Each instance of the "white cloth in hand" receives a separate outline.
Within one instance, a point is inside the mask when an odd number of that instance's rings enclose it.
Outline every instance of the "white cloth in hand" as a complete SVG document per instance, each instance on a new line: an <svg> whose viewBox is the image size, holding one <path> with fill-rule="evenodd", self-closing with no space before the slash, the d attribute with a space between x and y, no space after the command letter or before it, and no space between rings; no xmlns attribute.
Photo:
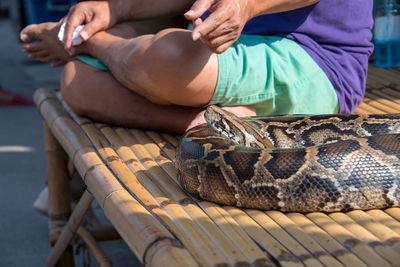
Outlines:
<svg viewBox="0 0 400 267"><path fill-rule="evenodd" d="M85 25L78 25L80 26L76 27L73 33L72 42L72 46L76 46L81 44L83 41L80 37L79 32L80 34L80 32L84 26ZM61 26L58 35L58 39L62 42L64 43L65 42L64 38L65 39L64 35L66 22L64 22Z"/></svg>

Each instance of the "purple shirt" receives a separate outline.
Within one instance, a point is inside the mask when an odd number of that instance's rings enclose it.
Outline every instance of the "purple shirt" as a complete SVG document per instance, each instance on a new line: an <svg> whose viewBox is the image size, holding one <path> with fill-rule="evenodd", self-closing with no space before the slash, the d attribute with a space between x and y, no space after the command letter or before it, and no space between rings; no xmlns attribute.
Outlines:
<svg viewBox="0 0 400 267"><path fill-rule="evenodd" d="M373 24L372 10L373 6L373 0L322 0L316 4L291 11L267 15L258 16L247 23L243 31L244 34L275 35L285 37L298 43L316 62L326 74L337 92L340 108L339 113L353 113L362 100L365 93L368 64L368 59L373 50L371 29Z"/></svg>

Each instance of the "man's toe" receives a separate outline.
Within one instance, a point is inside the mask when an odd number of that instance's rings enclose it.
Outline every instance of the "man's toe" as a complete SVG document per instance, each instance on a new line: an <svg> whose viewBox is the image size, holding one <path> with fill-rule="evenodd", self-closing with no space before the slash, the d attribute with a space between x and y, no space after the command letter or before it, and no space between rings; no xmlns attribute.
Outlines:
<svg viewBox="0 0 400 267"><path fill-rule="evenodd" d="M30 52L36 52L44 50L48 50L46 49L46 45L42 42L38 41L40 42L36 42L25 44L22 47L24 51L29 53Z"/></svg>
<svg viewBox="0 0 400 267"><path fill-rule="evenodd" d="M20 34L20 38L22 42L32 42L36 40L39 40L39 25L35 24L30 24L32 25L29 25L22 30Z"/></svg>

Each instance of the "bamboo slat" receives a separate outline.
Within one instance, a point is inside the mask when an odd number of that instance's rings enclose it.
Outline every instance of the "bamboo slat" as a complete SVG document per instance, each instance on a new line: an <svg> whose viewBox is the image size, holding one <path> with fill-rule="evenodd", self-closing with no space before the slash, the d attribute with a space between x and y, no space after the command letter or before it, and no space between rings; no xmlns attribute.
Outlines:
<svg viewBox="0 0 400 267"><path fill-rule="evenodd" d="M373 248L377 253L390 262L396 262L398 257L398 253L389 247L385 245L380 239L364 228L351 218L347 215L343 213L333 213L329 216L338 223L348 230L353 234L360 240L364 242Z"/></svg>
<svg viewBox="0 0 400 267"><path fill-rule="evenodd" d="M36 92L35 100L43 117L52 133L65 150L90 191L96 199L120 235L144 265L155 266L356 266L400 266L400 207L383 210L340 212L330 214L318 213L288 213L240 209L235 207L225 207L191 197L179 186L176 169L173 162L179 137L164 133L119 127L95 122L75 115L61 98L43 89ZM400 70L382 70L371 66L369 70L368 93L356 113L377 113L400 112Z"/></svg>
<svg viewBox="0 0 400 267"><path fill-rule="evenodd" d="M391 88L384 88L378 91L381 92L387 96L387 98L392 99L398 103L398 101L400 98L400 94L399 90L395 90ZM373 91L377 91L379 90L375 90Z"/></svg>
<svg viewBox="0 0 400 267"><path fill-rule="evenodd" d="M283 214L283 213L275 211L269 211L265 213L281 227L287 230L287 232L305 248L316 258L324 265L329 266L343 266L339 261L335 259L330 255L317 243L307 234L288 217Z"/></svg>
<svg viewBox="0 0 400 267"><path fill-rule="evenodd" d="M386 101L383 99L379 99L377 100L371 97L371 94L366 94L366 96L364 99L364 103L368 104L369 106L377 109L383 112L384 113L396 113L397 111L398 110L393 108L389 105L385 105L388 103L383 103Z"/></svg>
<svg viewBox="0 0 400 267"><path fill-rule="evenodd" d="M342 263L347 266L367 266L357 256L352 253L345 247L333 236L327 231L320 227L311 220L304 215L299 213L290 213L286 215L309 235L317 242L328 252Z"/></svg>
<svg viewBox="0 0 400 267"><path fill-rule="evenodd" d="M271 257L277 260L283 266L302 266L301 260L296 257L282 244L269 233L259 226L259 224L254 220L243 210L237 208L231 207L225 207L225 209L237 222L248 235L253 239L255 243L262 247Z"/></svg>
<svg viewBox="0 0 400 267"><path fill-rule="evenodd" d="M385 112L379 109L368 104L368 99L364 99L366 100L359 105L359 109L357 109L355 113L360 114L358 113L375 114L384 114ZM362 110L361 112L358 110Z"/></svg>
<svg viewBox="0 0 400 267"><path fill-rule="evenodd" d="M378 68L372 65L369 66L368 79L368 83L370 83L374 81L379 81L383 86L387 86L391 85L394 86L398 86L399 84L399 72L398 70L390 69L384 69Z"/></svg>
<svg viewBox="0 0 400 267"><path fill-rule="evenodd" d="M381 210L370 210L366 212L369 215L376 221L383 225L384 225L389 228L393 231L400 235L400 222L397 221L392 217L386 213Z"/></svg>
<svg viewBox="0 0 400 267"><path fill-rule="evenodd" d="M400 209L398 208L390 208L388 209L387 209L384 211L398 221L400 221Z"/></svg>
<svg viewBox="0 0 400 267"><path fill-rule="evenodd" d="M391 229L383 224L375 220L375 219L365 212L359 211L352 211L347 213L350 217L366 229L375 235L379 237L382 242L389 244L395 250L400 254L400 236L395 232Z"/></svg>
<svg viewBox="0 0 400 267"><path fill-rule="evenodd" d="M369 98L374 100L377 105L378 103L381 107L385 107L387 109L383 109L387 112L385 113L395 113L399 112L399 105L395 101L387 99L385 95L379 91L375 90L375 91L368 92L366 93L366 97L370 97Z"/></svg>
<svg viewBox="0 0 400 267"><path fill-rule="evenodd" d="M240 228L236 221L230 216L228 212L218 205L204 201L200 202L201 207L206 213L218 226L228 237L233 244L238 244L239 250L243 252L246 255L253 259L253 262L268 262L264 255L260 249L245 232L244 230Z"/></svg>
<svg viewBox="0 0 400 267"><path fill-rule="evenodd" d="M347 229L338 224L325 214L321 213L311 213L306 216L331 235L345 247L356 255L363 260L366 264L376 266L390 266L390 264L381 257L370 247L358 239Z"/></svg>
<svg viewBox="0 0 400 267"><path fill-rule="evenodd" d="M276 222L264 213L260 211L256 210L248 210L247 212L251 218L257 222L262 228L270 234L276 239L280 241L292 254L307 266L322 266L322 264L316 259L310 256L309 252L296 240L290 236L288 232L283 228L279 226Z"/></svg>

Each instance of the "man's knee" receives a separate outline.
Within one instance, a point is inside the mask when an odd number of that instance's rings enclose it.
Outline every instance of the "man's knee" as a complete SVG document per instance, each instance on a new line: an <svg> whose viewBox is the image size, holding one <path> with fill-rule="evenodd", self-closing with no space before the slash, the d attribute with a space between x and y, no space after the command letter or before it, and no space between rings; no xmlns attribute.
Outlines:
<svg viewBox="0 0 400 267"><path fill-rule="evenodd" d="M190 32L181 30L172 29L168 29L160 32L144 43L142 48L138 49L132 59L128 64L132 67L132 75L130 76L135 82L131 85L136 87L136 91L153 102L160 104L192 104L184 102L188 99L185 94L197 95L201 92L195 92L197 87L190 87L195 79L202 73L211 56L211 52L200 42L193 42ZM191 94L187 91L193 91ZM182 99L178 98L182 95Z"/></svg>
<svg viewBox="0 0 400 267"><path fill-rule="evenodd" d="M169 29L160 31L160 32L150 37L144 37L142 41L136 42L135 49L132 49L130 54L126 56L126 60L124 64L127 70L131 70L126 79L131 79L134 84L141 86L158 81L164 77L170 77L170 75L175 73L176 65L182 62L186 57L186 48L184 42L180 42L183 36L188 34L185 32Z"/></svg>

